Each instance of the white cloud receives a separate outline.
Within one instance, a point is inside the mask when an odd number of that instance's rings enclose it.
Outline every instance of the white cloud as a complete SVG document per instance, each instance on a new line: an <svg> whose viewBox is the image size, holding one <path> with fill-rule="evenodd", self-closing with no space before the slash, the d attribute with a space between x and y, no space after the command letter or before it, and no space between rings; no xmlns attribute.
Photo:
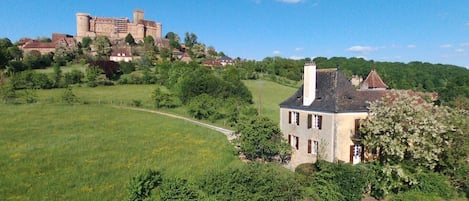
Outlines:
<svg viewBox="0 0 469 201"><path fill-rule="evenodd" d="M294 49L296 50L294 51L301 51L305 48L299 47L298 47Z"/></svg>
<svg viewBox="0 0 469 201"><path fill-rule="evenodd" d="M361 46L357 45L359 46L353 46L347 49L347 51L354 52L365 53L372 52L377 50L378 49L373 47L367 46Z"/></svg>
<svg viewBox="0 0 469 201"><path fill-rule="evenodd" d="M408 47L406 48L416 48L416 45L412 44L410 44L406 46Z"/></svg>
<svg viewBox="0 0 469 201"><path fill-rule="evenodd" d="M275 55L280 55L282 53L278 50L274 50L273 53Z"/></svg>
<svg viewBox="0 0 469 201"><path fill-rule="evenodd" d="M456 52L460 53L464 52L464 49L460 48L459 48L455 50Z"/></svg>
<svg viewBox="0 0 469 201"><path fill-rule="evenodd" d="M304 0L278 0L278 1L283 3L294 4L302 2Z"/></svg>
<svg viewBox="0 0 469 201"><path fill-rule="evenodd" d="M450 48L453 46L450 44L444 44L439 46L441 47L439 48Z"/></svg>
<svg viewBox="0 0 469 201"><path fill-rule="evenodd" d="M460 46L463 47L469 47L469 42L465 42L467 43L461 43Z"/></svg>

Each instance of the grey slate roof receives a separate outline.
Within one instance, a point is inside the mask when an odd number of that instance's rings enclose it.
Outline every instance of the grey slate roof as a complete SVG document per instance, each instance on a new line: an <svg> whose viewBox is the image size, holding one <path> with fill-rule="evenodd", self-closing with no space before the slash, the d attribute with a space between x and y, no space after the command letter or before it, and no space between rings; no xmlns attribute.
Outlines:
<svg viewBox="0 0 469 201"><path fill-rule="evenodd" d="M318 69L316 73L316 98L310 106L303 106L303 85L296 92L296 93L280 104L280 108L287 108L304 110L309 111L327 112L336 113L359 112L367 112L368 102L376 100L384 96L389 91L381 90L383 91L371 90L356 90L343 73L336 69Z"/></svg>

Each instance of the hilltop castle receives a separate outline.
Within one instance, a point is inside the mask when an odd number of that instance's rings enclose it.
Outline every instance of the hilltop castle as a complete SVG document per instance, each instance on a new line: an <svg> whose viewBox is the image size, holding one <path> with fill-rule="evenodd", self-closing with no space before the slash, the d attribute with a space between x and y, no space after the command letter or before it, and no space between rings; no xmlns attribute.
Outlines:
<svg viewBox="0 0 469 201"><path fill-rule="evenodd" d="M136 41L143 41L146 36L151 36L155 39L161 38L162 34L162 24L154 21L144 20L144 12L141 10L134 10L133 15L133 23L127 18L94 17L91 17L90 14L84 13L76 13L77 27L77 41L82 41L83 37L89 37L93 39L98 36L105 36L112 40L115 39L123 39L130 33Z"/></svg>

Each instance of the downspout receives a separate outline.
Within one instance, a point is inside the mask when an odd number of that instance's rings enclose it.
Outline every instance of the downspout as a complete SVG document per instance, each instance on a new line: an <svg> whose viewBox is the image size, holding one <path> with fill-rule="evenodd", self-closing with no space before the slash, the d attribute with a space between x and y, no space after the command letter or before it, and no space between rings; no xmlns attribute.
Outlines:
<svg viewBox="0 0 469 201"><path fill-rule="evenodd" d="M334 87L333 85L335 100L335 105L334 103L335 110L333 114L333 122L332 127L333 125L332 131L333 129L333 136L332 134L333 139L332 154L332 162L333 160L333 163L336 158L337 137L337 127L336 116L338 112L337 103L338 105L338 98L339 98L336 93L337 93L337 82L338 70L339 70L338 68L335 72L335 73L333 81Z"/></svg>
<svg viewBox="0 0 469 201"><path fill-rule="evenodd" d="M336 138L337 134L336 123L337 125L336 120L336 113L333 113L332 116L332 129L331 129L333 133L332 136L332 149L331 154L332 152L332 158L331 162L335 162L334 161L336 157L336 155L335 151L336 153L337 142Z"/></svg>

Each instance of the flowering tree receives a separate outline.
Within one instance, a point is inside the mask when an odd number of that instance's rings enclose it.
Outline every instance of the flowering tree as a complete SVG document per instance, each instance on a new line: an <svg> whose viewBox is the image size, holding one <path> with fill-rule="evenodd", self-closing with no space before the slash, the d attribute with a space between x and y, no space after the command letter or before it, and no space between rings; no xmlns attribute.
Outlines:
<svg viewBox="0 0 469 201"><path fill-rule="evenodd" d="M363 122L361 130L364 145L370 149L379 149L378 160L383 164L388 164L392 165L407 161L411 162L417 165L431 169L435 168L448 142L447 136L448 128L445 124L445 120L449 114L445 109L426 102L420 97L403 92L393 92L381 100L376 102L371 103L369 110L369 117Z"/></svg>

